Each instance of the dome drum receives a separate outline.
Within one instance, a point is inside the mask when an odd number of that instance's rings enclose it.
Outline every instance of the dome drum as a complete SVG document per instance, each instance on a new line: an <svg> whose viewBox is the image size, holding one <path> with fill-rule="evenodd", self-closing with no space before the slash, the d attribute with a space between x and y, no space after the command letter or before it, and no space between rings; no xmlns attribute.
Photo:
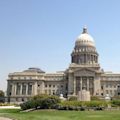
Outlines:
<svg viewBox="0 0 120 120"><path fill-rule="evenodd" d="M76 53L81 52L91 52L96 53L96 48L95 47L87 46L89 47L85 46L83 46L79 47L81 46L77 47L75 45L74 51L73 49L74 54L76 51Z"/></svg>

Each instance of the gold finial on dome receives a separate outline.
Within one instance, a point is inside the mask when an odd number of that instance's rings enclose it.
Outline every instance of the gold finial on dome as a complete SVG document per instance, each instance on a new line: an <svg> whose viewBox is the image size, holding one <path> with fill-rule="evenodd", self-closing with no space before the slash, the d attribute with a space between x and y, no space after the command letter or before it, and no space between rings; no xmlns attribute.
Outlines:
<svg viewBox="0 0 120 120"><path fill-rule="evenodd" d="M82 31L83 35L85 33L89 33L87 31L87 27L85 25L83 28L83 33Z"/></svg>

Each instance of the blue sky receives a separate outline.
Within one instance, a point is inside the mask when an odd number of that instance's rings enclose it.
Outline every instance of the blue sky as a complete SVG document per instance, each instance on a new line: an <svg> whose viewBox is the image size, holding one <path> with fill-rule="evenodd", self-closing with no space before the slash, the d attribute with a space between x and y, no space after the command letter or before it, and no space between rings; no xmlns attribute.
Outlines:
<svg viewBox="0 0 120 120"><path fill-rule="evenodd" d="M21 71L30 67L39 67L47 72L53 72L57 71L64 70L69 66L70 62L70 55L73 49L75 41L77 37L82 31L83 26L87 25L89 33L92 35L95 41L98 53L99 53L99 60L102 68L107 71L120 72L120 11L120 0L59 0L1 0L0 3L0 84L0 89L6 90L6 80L9 73L17 71Z"/></svg>

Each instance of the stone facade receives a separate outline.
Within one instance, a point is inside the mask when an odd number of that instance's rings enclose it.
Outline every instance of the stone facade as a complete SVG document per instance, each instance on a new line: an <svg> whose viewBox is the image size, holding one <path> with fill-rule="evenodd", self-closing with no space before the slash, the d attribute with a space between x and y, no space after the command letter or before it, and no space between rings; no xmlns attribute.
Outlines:
<svg viewBox="0 0 120 120"><path fill-rule="evenodd" d="M64 97L77 96L80 92L84 90L89 91L90 95L93 96L98 96L102 97L106 95L108 93L111 97L120 95L120 74L115 74L111 72L108 73L103 71L104 70L100 68L100 65L98 59L99 55L98 54L95 46L94 39L88 34L86 26L83 30L82 34L78 37L75 43L75 46L71 54L71 63L69 67L65 71L53 73L45 73L45 72L38 68L30 68L27 70L21 72L17 72L11 73L8 75L7 90L7 101L10 102L19 103L25 101L27 101L30 97L38 94L42 94L57 95L63 94Z"/></svg>

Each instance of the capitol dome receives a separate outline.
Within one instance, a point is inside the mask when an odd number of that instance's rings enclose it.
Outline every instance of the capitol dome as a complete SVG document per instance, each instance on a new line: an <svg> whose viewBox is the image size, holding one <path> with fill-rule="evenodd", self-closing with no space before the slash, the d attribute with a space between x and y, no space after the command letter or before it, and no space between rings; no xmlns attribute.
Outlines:
<svg viewBox="0 0 120 120"><path fill-rule="evenodd" d="M92 64L93 66L93 64L96 65L98 64L98 54L96 49L94 40L91 36L91 35L88 34L86 26L85 28L84 26L82 34L79 35L75 43L75 46L73 52L72 50L71 59L72 63L80 64L83 65L83 64L90 65Z"/></svg>
<svg viewBox="0 0 120 120"><path fill-rule="evenodd" d="M75 43L76 46L91 46L95 47L94 39L88 34L86 26L85 28L84 26L82 34L79 35Z"/></svg>

